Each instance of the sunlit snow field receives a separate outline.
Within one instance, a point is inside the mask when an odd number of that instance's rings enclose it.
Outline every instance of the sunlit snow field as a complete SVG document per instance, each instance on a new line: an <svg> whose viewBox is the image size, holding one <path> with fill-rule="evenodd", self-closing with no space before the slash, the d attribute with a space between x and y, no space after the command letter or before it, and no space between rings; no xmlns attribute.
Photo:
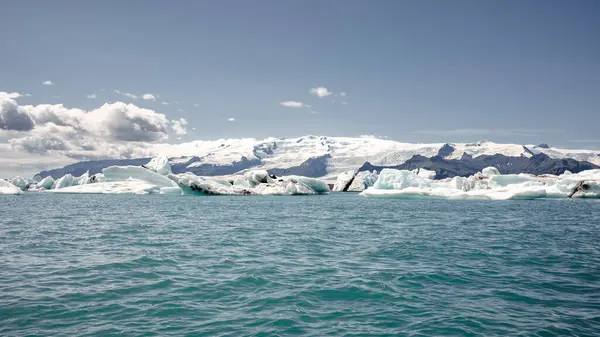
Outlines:
<svg viewBox="0 0 600 337"><path fill-rule="evenodd" d="M600 202L593 200L475 201L368 199L353 193L297 197L252 196L78 195L30 193L16 196L0 196L0 336L48 335L201 335L212 336L273 335L469 335L492 336L497 335L592 336L600 333Z"/></svg>

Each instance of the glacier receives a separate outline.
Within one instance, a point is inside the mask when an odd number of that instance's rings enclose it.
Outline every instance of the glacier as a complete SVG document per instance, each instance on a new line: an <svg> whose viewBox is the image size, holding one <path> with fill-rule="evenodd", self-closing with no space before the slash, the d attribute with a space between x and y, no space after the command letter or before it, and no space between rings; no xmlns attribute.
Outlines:
<svg viewBox="0 0 600 337"><path fill-rule="evenodd" d="M173 174L190 172L200 176L242 175L249 170L265 170L278 176L296 175L317 178L333 184L339 175L350 170L357 171L367 162L374 167L366 169L372 171L387 167L406 169L424 168L437 171L440 178L457 175L466 176L471 175L488 166L498 167L502 173L560 174L566 169L575 172L600 167L600 150L572 150L548 147L544 144L536 145L503 144L486 141L467 143L445 143L415 144L371 137L344 137L305 136L297 138L235 139L222 139L210 141L195 141L179 144L156 144L155 153L148 153L148 158L99 160L72 164L60 169L39 172L41 177L52 175L56 180L68 173L76 177L88 171L90 175L101 173L102 169L110 166L145 165L154 171L161 170L168 163ZM439 158L434 162L419 161L414 158ZM159 155L153 163L147 163L155 156ZM409 163L403 167L394 167ZM570 160L561 164L566 159Z"/></svg>
<svg viewBox="0 0 600 337"><path fill-rule="evenodd" d="M561 175L543 175L539 176L528 174L501 174L495 167L489 167L474 175L467 177L458 177L434 180L427 176L409 170L383 169L374 185L361 192L362 196L373 198L388 198L411 199L423 198L446 199L513 200L518 199L557 198L600 198L600 169L584 171L577 174L566 172Z"/></svg>

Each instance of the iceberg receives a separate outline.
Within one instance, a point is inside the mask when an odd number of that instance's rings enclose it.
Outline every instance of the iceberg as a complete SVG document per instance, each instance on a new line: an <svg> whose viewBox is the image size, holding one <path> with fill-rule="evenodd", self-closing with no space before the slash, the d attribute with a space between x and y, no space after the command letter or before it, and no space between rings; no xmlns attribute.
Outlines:
<svg viewBox="0 0 600 337"><path fill-rule="evenodd" d="M2 179L0 179L0 195L4 194L5 195L14 195L21 194L23 193L21 189L10 182L6 180Z"/></svg>
<svg viewBox="0 0 600 337"><path fill-rule="evenodd" d="M38 181L37 183L30 185L29 190L30 191L40 191L52 189L53 185L54 185L55 181L52 176L48 176Z"/></svg>
<svg viewBox="0 0 600 337"><path fill-rule="evenodd" d="M152 158L150 162L143 166L146 168L162 175L166 175L172 173L171 166L170 166L168 157L164 155L159 155L159 156Z"/></svg>
<svg viewBox="0 0 600 337"><path fill-rule="evenodd" d="M358 192L362 191L371 186L373 186L378 177L377 171L362 171L357 173L353 170L348 171L344 172L338 176L332 190L335 191Z"/></svg>
<svg viewBox="0 0 600 337"><path fill-rule="evenodd" d="M336 181L332 189L334 191L340 192L344 190L351 182L355 176L355 170L350 170L344 172L339 175L338 176Z"/></svg>
<svg viewBox="0 0 600 337"><path fill-rule="evenodd" d="M35 180L26 178L20 176L16 176L16 177L11 178L8 182L17 187L22 191L26 191L30 186L30 185L35 184Z"/></svg>
<svg viewBox="0 0 600 337"><path fill-rule="evenodd" d="M166 176L140 166L112 166L102 170L104 181L107 182L124 181L130 179L134 179L144 181L159 187L176 187L177 185L170 179Z"/></svg>
<svg viewBox="0 0 600 337"><path fill-rule="evenodd" d="M549 175L537 176L529 174L511 174L503 175L495 168L486 168L471 177L457 177L439 180L434 180L412 171L391 169L383 169L374 185L361 193L364 197L383 198L403 198L407 199L416 198L468 199L496 200L550 198L600 198L600 169L586 171L576 174L569 173L558 176Z"/></svg>
<svg viewBox="0 0 600 337"><path fill-rule="evenodd" d="M56 193L71 193L94 194L161 194L161 188L145 181L136 179L128 179L121 181L109 181L90 184L76 185L57 189L49 190L49 192Z"/></svg>
<svg viewBox="0 0 600 337"><path fill-rule="evenodd" d="M88 173L78 178L68 174L53 182L45 180L39 183L40 187L51 185L51 192L62 193L83 193L146 194L179 194L226 195L301 195L324 194L329 193L329 185L317 179L299 176L278 177L271 175L265 170L254 170L246 172L242 176L226 177L208 177L198 176L189 172L174 175L171 170L166 156L158 156L145 165L139 166L112 166L103 169L101 174L97 174L90 177Z"/></svg>
<svg viewBox="0 0 600 337"><path fill-rule="evenodd" d="M295 176L276 177L268 174L266 170L255 170L246 172L243 176L231 180L215 177L200 177L192 173L172 174L166 176L175 182L186 193L210 195L304 195L325 194L329 192L329 188L327 184L317 179L305 177Z"/></svg>

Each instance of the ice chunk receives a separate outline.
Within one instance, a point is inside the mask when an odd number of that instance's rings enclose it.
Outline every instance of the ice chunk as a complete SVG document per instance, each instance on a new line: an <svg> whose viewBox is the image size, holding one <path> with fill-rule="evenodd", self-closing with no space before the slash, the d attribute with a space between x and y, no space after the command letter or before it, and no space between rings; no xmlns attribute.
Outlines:
<svg viewBox="0 0 600 337"><path fill-rule="evenodd" d="M118 181L102 182L91 184L86 184L73 186L50 190L47 192L58 193L71 193L94 194L157 194L161 193L161 188L148 182L136 179L127 179L129 180Z"/></svg>
<svg viewBox="0 0 600 337"><path fill-rule="evenodd" d="M167 175L167 177L176 183L182 189L184 193L196 193L210 195L246 194L252 194L249 188L247 189L241 186L236 186L229 184L227 187L222 181L214 180L208 177L201 177L197 176L192 173L186 172L178 175L172 174Z"/></svg>
<svg viewBox="0 0 600 337"><path fill-rule="evenodd" d="M304 195L328 193L329 188L325 183L313 178L295 176L281 177L276 179L271 177L264 171L257 170L245 173L244 178L236 178L232 184L227 180L219 178L207 177L200 177L191 173L173 174L168 175L169 178L176 182L185 193L196 193L208 195Z"/></svg>
<svg viewBox="0 0 600 337"><path fill-rule="evenodd" d="M560 176L545 175L539 176L528 174L514 174L502 175L495 169L488 169L467 178L459 177L434 181L418 176L414 172L402 170L383 169L375 185L360 194L367 197L400 198L433 198L456 199L479 199L496 200L519 199L554 198L600 198L600 170L590 170L575 174L564 174Z"/></svg>
<svg viewBox="0 0 600 337"><path fill-rule="evenodd" d="M21 190L24 191L28 189L30 185L31 184L35 182L31 179L27 179L20 176L17 176L10 179L9 182L13 185L17 187Z"/></svg>
<svg viewBox="0 0 600 337"><path fill-rule="evenodd" d="M6 180L2 179L0 179L0 194L13 195L15 195L23 193L21 189Z"/></svg>
<svg viewBox="0 0 600 337"><path fill-rule="evenodd" d="M103 169L104 181L108 182L121 181L130 179L135 179L148 182L159 187L175 187L177 186L172 180L167 177L151 170L138 166L112 166L107 168Z"/></svg>
<svg viewBox="0 0 600 337"><path fill-rule="evenodd" d="M35 185L35 189L38 190L47 190L51 189L55 181L52 176L48 176L44 178Z"/></svg>
<svg viewBox="0 0 600 337"><path fill-rule="evenodd" d="M280 178L280 180L289 181L297 181L307 186L311 189L318 194L329 194L330 190L329 186L325 183L315 178L300 176L293 175L291 176L285 176Z"/></svg>
<svg viewBox="0 0 600 337"><path fill-rule="evenodd" d="M435 179L435 178L437 174L435 171L429 170L422 168L418 168L411 171L415 173L419 176L428 179Z"/></svg>
<svg viewBox="0 0 600 337"><path fill-rule="evenodd" d="M483 169L481 173L486 176L493 176L500 175L500 173L498 169L494 167L487 167Z"/></svg>
<svg viewBox="0 0 600 337"><path fill-rule="evenodd" d="M78 181L75 177L70 174L65 175L54 182L52 189L59 189L78 185Z"/></svg>
<svg viewBox="0 0 600 337"><path fill-rule="evenodd" d="M258 184L265 183L271 183L275 181L275 180L271 178L266 170L253 170L249 171L244 174L244 178L247 180L251 187L257 186Z"/></svg>
<svg viewBox="0 0 600 337"><path fill-rule="evenodd" d="M163 155L160 155L155 157L147 164L144 166L147 168L162 175L166 175L172 173L171 167L168 160L167 156Z"/></svg>
<svg viewBox="0 0 600 337"><path fill-rule="evenodd" d="M350 181L351 180L352 180L355 175L355 171L354 170L350 170L344 172L339 175L338 176L333 188L333 191L343 191L344 189Z"/></svg>
<svg viewBox="0 0 600 337"><path fill-rule="evenodd" d="M405 170L387 169L383 169L380 173L378 178L373 187L375 189L399 190L410 187L418 187L416 188L428 187L433 181L430 179L421 177L414 172Z"/></svg>

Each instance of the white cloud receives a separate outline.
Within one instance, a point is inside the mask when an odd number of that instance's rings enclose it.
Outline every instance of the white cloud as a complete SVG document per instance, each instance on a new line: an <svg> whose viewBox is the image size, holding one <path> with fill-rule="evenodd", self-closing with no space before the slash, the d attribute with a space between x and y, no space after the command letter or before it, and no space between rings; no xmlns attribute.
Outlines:
<svg viewBox="0 0 600 337"><path fill-rule="evenodd" d="M172 120L172 128L175 133L176 134L180 136L186 135L187 131L186 128L188 124L187 120L185 118L181 118L178 120Z"/></svg>
<svg viewBox="0 0 600 337"><path fill-rule="evenodd" d="M142 99L147 100L156 101L156 97L153 94L147 93L143 95L142 94Z"/></svg>
<svg viewBox="0 0 600 337"><path fill-rule="evenodd" d="M198 107L201 106L197 103L194 103L193 105L194 107Z"/></svg>
<svg viewBox="0 0 600 337"><path fill-rule="evenodd" d="M27 93L26 92L25 96L29 97L33 96L31 94Z"/></svg>
<svg viewBox="0 0 600 337"><path fill-rule="evenodd" d="M162 101L161 104L164 105L169 105L169 103L165 101Z"/></svg>
<svg viewBox="0 0 600 337"><path fill-rule="evenodd" d="M329 92L327 88L323 87L318 87L316 88L312 88L310 89L310 93L317 96L321 98L324 97L334 94L331 92Z"/></svg>
<svg viewBox="0 0 600 337"><path fill-rule="evenodd" d="M179 112L183 112L185 110L181 109L178 109Z"/></svg>
<svg viewBox="0 0 600 337"><path fill-rule="evenodd" d="M114 90L115 93L122 96L130 98L134 100L137 100L139 97L137 95L130 93L122 92L118 90Z"/></svg>
<svg viewBox="0 0 600 337"><path fill-rule="evenodd" d="M54 82L53 82L49 80L42 82L43 85L51 86L54 85Z"/></svg>
<svg viewBox="0 0 600 337"><path fill-rule="evenodd" d="M346 101L342 101L341 103L342 105L346 105L349 103Z"/></svg>
<svg viewBox="0 0 600 337"><path fill-rule="evenodd" d="M310 108L310 106L302 102L296 101L283 101L285 102L280 102L280 106L281 105L285 107L296 108Z"/></svg>
<svg viewBox="0 0 600 337"><path fill-rule="evenodd" d="M174 101L172 102L176 105L180 105L180 102L178 101Z"/></svg>
<svg viewBox="0 0 600 337"><path fill-rule="evenodd" d="M0 90L0 99L13 99L13 100L23 96L23 95L17 92L1 92Z"/></svg>
<svg viewBox="0 0 600 337"><path fill-rule="evenodd" d="M13 145L25 151L40 153L45 151L78 149L84 151L106 142L153 142L167 139L170 123L166 116L151 110L120 102L105 104L98 108L89 111L67 108L60 104L50 104L18 106L14 100L6 99L2 101L0 113L0 127L5 130L20 131L30 131L26 134L20 134L10 140ZM179 120L180 131L186 123Z"/></svg>
<svg viewBox="0 0 600 337"><path fill-rule="evenodd" d="M340 94L339 95L343 97L347 96L346 95L346 93L344 92L340 92Z"/></svg>
<svg viewBox="0 0 600 337"><path fill-rule="evenodd" d="M96 99L97 97L95 93L93 93L85 96L87 97L85 98L90 99Z"/></svg>
<svg viewBox="0 0 600 337"><path fill-rule="evenodd" d="M229 123L230 122L232 122L236 121L236 119L232 117L230 118L228 118Z"/></svg>
<svg viewBox="0 0 600 337"><path fill-rule="evenodd" d="M28 131L34 129L34 123L30 116L26 112L22 110L14 99L6 97L7 98L0 98L0 130L7 131Z"/></svg>

